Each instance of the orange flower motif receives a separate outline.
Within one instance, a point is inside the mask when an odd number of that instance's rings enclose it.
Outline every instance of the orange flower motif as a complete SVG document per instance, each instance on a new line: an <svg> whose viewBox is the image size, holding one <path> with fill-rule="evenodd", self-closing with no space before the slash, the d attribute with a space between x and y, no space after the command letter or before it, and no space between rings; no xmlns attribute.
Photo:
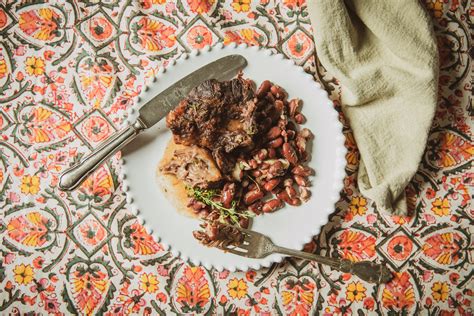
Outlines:
<svg viewBox="0 0 474 316"><path fill-rule="evenodd" d="M14 274L14 279L17 284L28 284L32 282L34 278L34 273L33 268L29 265L27 265L21 264L16 266L13 270Z"/></svg>
<svg viewBox="0 0 474 316"><path fill-rule="evenodd" d="M432 13L435 18L439 19L442 17L443 13L443 1L441 0L426 0L426 6L428 10L432 11Z"/></svg>
<svg viewBox="0 0 474 316"><path fill-rule="evenodd" d="M56 138L61 138L71 131L71 124L52 115L52 111L37 105L31 113L31 122L28 123L27 126L30 132L29 138L30 142L35 143L39 143L48 142Z"/></svg>
<svg viewBox="0 0 474 316"><path fill-rule="evenodd" d="M216 1L217 0L187 0L190 10L194 13L202 13L200 14L206 13L210 10Z"/></svg>
<svg viewBox="0 0 474 316"><path fill-rule="evenodd" d="M29 175L25 175L22 179L22 183L20 188L22 193L29 194L37 194L39 191L40 181L39 177L35 175L31 176Z"/></svg>
<svg viewBox="0 0 474 316"><path fill-rule="evenodd" d="M290 9L295 9L297 7L302 7L306 2L306 0L284 0L283 2L285 6L286 6Z"/></svg>
<svg viewBox="0 0 474 316"><path fill-rule="evenodd" d="M30 75L38 76L43 74L45 70L45 66L44 61L42 58L30 57L28 57L25 62L26 67L25 68L26 72Z"/></svg>
<svg viewBox="0 0 474 316"><path fill-rule="evenodd" d="M157 291L159 282L157 279L156 275L155 275L151 273L147 274L148 273L143 273L140 278L140 289L148 293L153 293Z"/></svg>
<svg viewBox="0 0 474 316"><path fill-rule="evenodd" d="M446 198L440 199L442 198L436 198L435 201L432 202L432 207L431 209L435 215L440 216L449 215L450 213L450 203L448 199Z"/></svg>
<svg viewBox="0 0 474 316"><path fill-rule="evenodd" d="M311 46L311 40L306 34L301 31L296 31L290 38L288 42L288 46L292 55L297 58L299 58L303 57Z"/></svg>
<svg viewBox="0 0 474 316"><path fill-rule="evenodd" d="M100 16L97 16L87 21L90 35L96 40L99 41L103 41L107 39L111 36L113 31L113 27L109 21L105 18Z"/></svg>
<svg viewBox="0 0 474 316"><path fill-rule="evenodd" d="M198 25L191 28L186 37L187 38L187 42L194 48L198 49L202 49L204 46L213 44L212 43L212 35L210 30L206 27L201 25Z"/></svg>
<svg viewBox="0 0 474 316"><path fill-rule="evenodd" d="M435 282L432 287L432 295L435 300L435 301L439 302L440 301L446 301L449 295L450 289L450 288L447 282Z"/></svg>
<svg viewBox="0 0 474 316"><path fill-rule="evenodd" d="M422 247L423 253L427 256L435 260L440 264L449 265L453 263L457 263L461 257L461 249L462 239L460 235L456 233L447 232L447 233L437 234L428 238L425 243Z"/></svg>
<svg viewBox="0 0 474 316"><path fill-rule="evenodd" d="M464 161L468 161L472 159L474 155L474 145L470 142L455 134L450 132L443 132L440 136L440 141L435 143L432 141L429 143L433 143L433 153L431 153L433 160L435 160L440 167L452 167Z"/></svg>
<svg viewBox="0 0 474 316"><path fill-rule="evenodd" d="M184 275L178 280L177 291L177 297L176 301L183 306L182 311L185 313L202 313L210 298L210 292L208 280L206 279L204 271L202 267L191 267L187 266L184 270Z"/></svg>
<svg viewBox="0 0 474 316"><path fill-rule="evenodd" d="M40 247L44 245L49 239L48 232L49 232L49 228L52 224L49 219L43 216L38 212L30 212L30 213L16 217L13 217L7 225L8 236L17 242L27 246L36 247Z"/></svg>
<svg viewBox="0 0 474 316"><path fill-rule="evenodd" d="M80 187L80 191L90 196L97 197L101 198L108 195L112 192L114 186L113 183L112 177L105 167L101 167L90 176L86 179Z"/></svg>
<svg viewBox="0 0 474 316"><path fill-rule="evenodd" d="M88 269L80 267L73 274L71 282L72 284L72 292L78 307L85 315L92 315L102 300L103 299L103 295L107 290L110 281L107 278L106 274L99 270Z"/></svg>
<svg viewBox="0 0 474 316"><path fill-rule="evenodd" d="M383 291L382 298L382 302L383 306L389 309L390 308L397 310L405 310L411 308L415 303L415 295L412 283L410 281L410 275L406 272L402 272L400 273L395 273L395 277L386 285Z"/></svg>
<svg viewBox="0 0 474 316"><path fill-rule="evenodd" d="M305 315L309 315L309 312L314 301L314 296L315 284L307 278L304 278L296 281L292 280L288 280L285 285L285 290L281 291L282 301L286 314L294 316Z"/></svg>
<svg viewBox="0 0 474 316"><path fill-rule="evenodd" d="M99 116L93 116L86 120L86 121L82 127L82 130L85 135L87 139L93 142L99 142L103 140L109 136L111 132L110 124L103 118Z"/></svg>
<svg viewBox="0 0 474 316"><path fill-rule="evenodd" d="M138 40L142 48L152 52L157 52L162 50L166 48L170 48L174 46L176 42L176 37L175 35L176 29L170 26L166 26L166 25L160 22L146 17L142 17L137 24L137 33Z"/></svg>
<svg viewBox="0 0 474 316"><path fill-rule="evenodd" d="M0 29L4 28L6 25L8 21L8 20L7 16L4 10L2 9L0 9Z"/></svg>
<svg viewBox="0 0 474 316"><path fill-rule="evenodd" d="M371 236L367 236L360 232L348 230L345 230L338 238L339 242L338 247L342 254L343 258L348 259L355 262L371 258L375 255L375 237Z"/></svg>
<svg viewBox="0 0 474 316"><path fill-rule="evenodd" d="M99 107L107 92L110 87L112 86L114 77L113 76L113 67L103 60L99 62L94 62L89 60L82 64L81 67L80 80L82 88L88 100L92 102L94 107Z"/></svg>
<svg viewBox="0 0 474 316"><path fill-rule="evenodd" d="M149 255L154 254L163 249L161 245L155 242L152 236L146 232L145 228L137 222L135 223L125 229L124 232L126 239L125 246L133 249L134 255Z"/></svg>
<svg viewBox="0 0 474 316"><path fill-rule="evenodd" d="M397 236L390 240L387 247L388 253L393 259L401 261L407 259L411 253L413 248L413 242L406 236L400 235L402 236Z"/></svg>
<svg viewBox="0 0 474 316"><path fill-rule="evenodd" d="M228 285L228 294L234 299L240 299L244 297L247 293L247 286L246 282L242 279L241 279L234 278L229 281Z"/></svg>
<svg viewBox="0 0 474 316"><path fill-rule="evenodd" d="M156 5L156 4L160 5L166 3L166 0L141 0L140 3L143 9L148 9L152 7L152 5Z"/></svg>
<svg viewBox="0 0 474 316"><path fill-rule="evenodd" d="M3 57L4 56L0 56L1 57L2 57L0 60L0 79L4 78L7 74L8 70L6 62L3 58Z"/></svg>
<svg viewBox="0 0 474 316"><path fill-rule="evenodd" d="M21 30L26 34L36 39L43 41L50 41L54 39L60 35L58 27L61 22L61 18L53 9L47 8L42 8L38 10L31 10L24 12L20 14L18 23Z"/></svg>
<svg viewBox="0 0 474 316"><path fill-rule="evenodd" d="M237 13L242 12L248 12L250 9L250 0L233 0L232 4L231 5L235 12L236 11Z"/></svg>
<svg viewBox="0 0 474 316"><path fill-rule="evenodd" d="M79 230L83 239L88 245L95 246L105 238L107 233L105 229L95 218L91 217L92 218L87 218L79 225Z"/></svg>
<svg viewBox="0 0 474 316"><path fill-rule="evenodd" d="M346 156L347 163L354 166L358 165L359 161L359 153L357 149L353 133L350 132L345 134L346 138L346 144L345 144L348 149Z"/></svg>
<svg viewBox="0 0 474 316"><path fill-rule="evenodd" d="M362 301L366 296L365 291L366 293L366 289L361 282L352 282L347 286L346 293L346 297L350 302L357 301Z"/></svg>
<svg viewBox="0 0 474 316"><path fill-rule="evenodd" d="M226 31L224 38L224 45L232 43L240 44L244 43L253 46L258 45L262 45L263 41L265 40L264 36L260 34L255 30L251 28L247 28L237 31Z"/></svg>
<svg viewBox="0 0 474 316"><path fill-rule="evenodd" d="M367 201L364 197L360 196L356 196L358 197L352 197L351 203L349 206L349 210L354 216L357 215L361 215L361 216L365 214L367 210Z"/></svg>

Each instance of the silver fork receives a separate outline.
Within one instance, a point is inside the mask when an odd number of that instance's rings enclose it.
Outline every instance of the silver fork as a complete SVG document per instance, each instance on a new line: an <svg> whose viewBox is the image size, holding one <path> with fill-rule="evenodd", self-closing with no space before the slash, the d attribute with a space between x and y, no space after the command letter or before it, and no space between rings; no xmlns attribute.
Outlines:
<svg viewBox="0 0 474 316"><path fill-rule="evenodd" d="M238 255L250 258L260 259L274 253L278 253L291 256L305 259L315 261L321 264L327 265L339 271L356 275L363 280L372 283L380 284L389 282L392 277L391 270L380 264L368 261L355 262L345 259L337 259L282 247L275 245L269 237L257 232L233 226L235 228L242 232L244 239L242 243L238 246L232 245L227 245L220 248L223 250Z"/></svg>

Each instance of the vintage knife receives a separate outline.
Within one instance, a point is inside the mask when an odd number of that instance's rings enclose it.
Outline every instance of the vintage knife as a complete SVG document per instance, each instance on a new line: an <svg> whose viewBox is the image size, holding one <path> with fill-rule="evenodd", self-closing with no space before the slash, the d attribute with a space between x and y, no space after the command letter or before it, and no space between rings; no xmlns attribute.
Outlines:
<svg viewBox="0 0 474 316"><path fill-rule="evenodd" d="M138 135L142 131L154 125L167 115L192 89L204 81L210 79L224 80L234 76L240 70L246 66L247 62L243 56L239 55L229 55L208 64L193 72L166 89L162 92L153 98L139 109L139 117L133 124L124 128L113 135L102 143L79 163L62 173L59 183L60 189L67 191L75 189L99 166Z"/></svg>

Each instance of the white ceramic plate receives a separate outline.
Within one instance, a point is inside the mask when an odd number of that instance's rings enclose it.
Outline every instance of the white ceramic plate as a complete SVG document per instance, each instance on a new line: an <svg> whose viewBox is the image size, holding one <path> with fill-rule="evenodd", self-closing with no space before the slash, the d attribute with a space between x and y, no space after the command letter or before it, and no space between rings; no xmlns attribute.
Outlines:
<svg viewBox="0 0 474 316"><path fill-rule="evenodd" d="M137 114L136 110L154 96L189 73L212 61L230 54L242 54L249 62L244 71L244 76L252 79L258 84L267 79L283 87L288 93L290 98L299 98L303 100L303 112L307 119L305 126L311 129L315 136L313 142L310 165L316 171L316 175L312 177L311 198L308 202L298 207L286 206L274 213L259 216L254 219L252 229L267 235L278 245L300 250L312 237L320 232L320 228L327 223L328 217L333 211L343 184L345 161L345 150L341 124L338 119L338 115L324 90L303 69L281 55L272 53L268 50L251 47L230 45L225 47L218 45L180 58L175 64L170 66L142 95L128 121L133 121ZM164 119L153 127L142 134L124 149L123 154L124 166L123 170L124 186L130 206L156 238L176 255L195 264L218 269L238 270L257 269L282 259L281 255L272 255L264 259L249 259L202 246L192 237L192 231L198 228L199 221L179 214L161 192L155 176L156 168L165 147L171 136L171 132L166 129Z"/></svg>

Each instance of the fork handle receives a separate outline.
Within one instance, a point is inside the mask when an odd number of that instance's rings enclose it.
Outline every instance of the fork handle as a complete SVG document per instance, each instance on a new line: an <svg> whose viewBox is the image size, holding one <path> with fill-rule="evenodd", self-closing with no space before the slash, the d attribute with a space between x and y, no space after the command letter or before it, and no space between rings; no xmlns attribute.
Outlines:
<svg viewBox="0 0 474 316"><path fill-rule="evenodd" d="M310 253L277 246L275 244L273 251L290 256L297 257L317 262L331 267L336 270L346 273L351 273L358 276L360 278L365 281L378 284L387 282L391 279L392 275L391 271L386 267L381 264L376 264L378 263L368 261L352 262L350 260L333 258Z"/></svg>

